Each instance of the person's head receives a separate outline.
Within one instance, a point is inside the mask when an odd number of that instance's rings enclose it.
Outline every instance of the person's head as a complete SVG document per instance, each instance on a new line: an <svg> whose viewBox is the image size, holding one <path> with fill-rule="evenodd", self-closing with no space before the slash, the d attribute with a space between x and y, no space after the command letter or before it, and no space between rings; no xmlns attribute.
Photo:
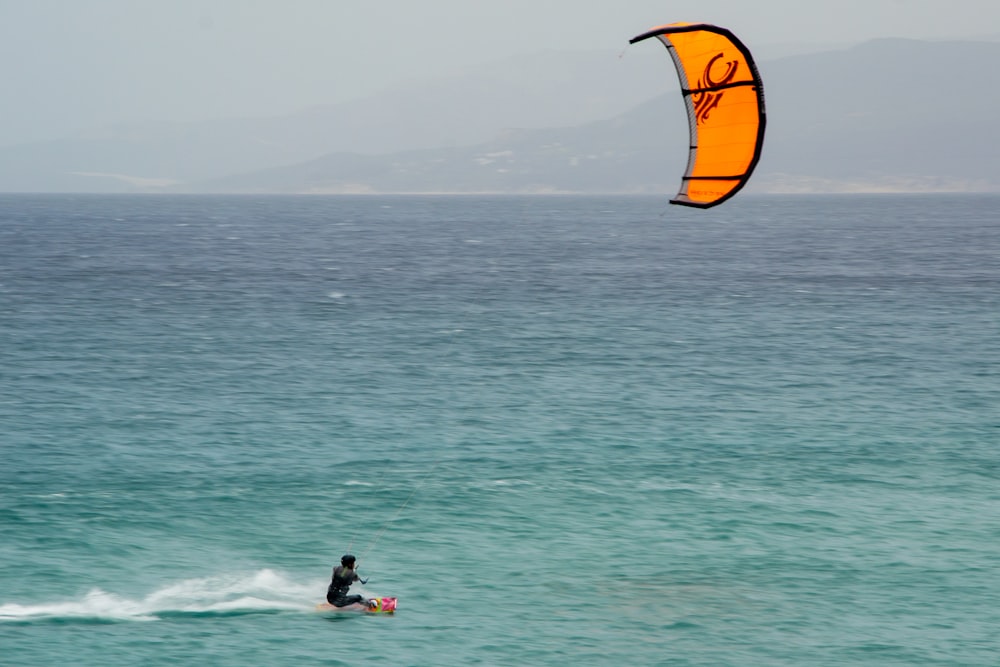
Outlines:
<svg viewBox="0 0 1000 667"><path fill-rule="evenodd" d="M341 564L345 567L352 569L354 568L356 560L355 556L348 554L341 557Z"/></svg>

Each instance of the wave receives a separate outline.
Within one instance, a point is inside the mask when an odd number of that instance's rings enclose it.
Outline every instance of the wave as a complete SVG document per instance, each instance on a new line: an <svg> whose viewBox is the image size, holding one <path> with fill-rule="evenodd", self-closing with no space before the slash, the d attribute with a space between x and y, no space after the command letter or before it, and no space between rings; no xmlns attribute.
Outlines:
<svg viewBox="0 0 1000 667"><path fill-rule="evenodd" d="M183 580L155 591L140 600L134 600L95 588L76 600L45 602L32 604L0 603L0 622L85 622L108 623L127 621L155 621L163 618L236 615L312 611L321 598L324 587L322 583L299 584L270 569L265 569L252 573Z"/></svg>

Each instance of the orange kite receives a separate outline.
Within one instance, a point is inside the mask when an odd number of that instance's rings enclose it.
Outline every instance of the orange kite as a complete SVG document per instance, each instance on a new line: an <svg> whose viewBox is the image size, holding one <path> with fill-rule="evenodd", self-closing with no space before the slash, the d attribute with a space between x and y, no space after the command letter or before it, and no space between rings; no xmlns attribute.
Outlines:
<svg viewBox="0 0 1000 667"><path fill-rule="evenodd" d="M680 190L670 203L708 209L734 196L746 183L760 158L766 121L763 86L755 64L747 47L730 30L709 24L674 23L655 28L630 40L630 45L655 36L667 47L676 67L689 119L690 144L688 162Z"/></svg>

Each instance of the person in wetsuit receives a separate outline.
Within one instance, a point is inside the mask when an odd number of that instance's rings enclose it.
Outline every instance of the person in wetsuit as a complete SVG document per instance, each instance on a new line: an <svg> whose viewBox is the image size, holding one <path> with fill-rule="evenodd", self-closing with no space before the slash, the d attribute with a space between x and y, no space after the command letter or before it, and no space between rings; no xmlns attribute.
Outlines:
<svg viewBox="0 0 1000 667"><path fill-rule="evenodd" d="M332 579L327 592L327 602L336 607L343 607L353 604L370 604L368 600L360 595L347 595L352 582L358 581L364 585L368 581L360 578L355 569L356 557L347 553L341 560L341 564L333 569Z"/></svg>

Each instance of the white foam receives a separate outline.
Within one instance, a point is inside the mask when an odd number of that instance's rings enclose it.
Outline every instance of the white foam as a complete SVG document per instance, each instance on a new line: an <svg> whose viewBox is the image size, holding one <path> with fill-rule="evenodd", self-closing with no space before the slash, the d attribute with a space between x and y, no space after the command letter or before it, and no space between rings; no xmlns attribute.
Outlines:
<svg viewBox="0 0 1000 667"><path fill-rule="evenodd" d="M80 600L23 605L14 603L0 604L0 620L4 621L55 618L79 618L121 620L155 620L155 617L145 612L141 604L97 589L93 589Z"/></svg>
<svg viewBox="0 0 1000 667"><path fill-rule="evenodd" d="M0 621L25 621L51 619L78 619L152 621L166 615L217 613L244 613L286 611L309 611L322 596L323 582L298 583L268 568L252 573L183 580L155 591L140 600L133 600L95 588L77 600L30 604L10 603L0 604Z"/></svg>

